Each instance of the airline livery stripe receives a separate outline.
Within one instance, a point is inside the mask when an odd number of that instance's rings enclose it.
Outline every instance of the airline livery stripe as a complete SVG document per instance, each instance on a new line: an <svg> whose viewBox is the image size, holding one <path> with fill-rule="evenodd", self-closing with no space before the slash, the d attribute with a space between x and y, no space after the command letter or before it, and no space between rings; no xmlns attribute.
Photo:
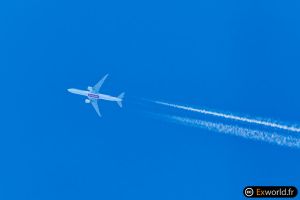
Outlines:
<svg viewBox="0 0 300 200"><path fill-rule="evenodd" d="M89 93L88 96L93 98L97 98L98 100L99 96L98 95Z"/></svg>

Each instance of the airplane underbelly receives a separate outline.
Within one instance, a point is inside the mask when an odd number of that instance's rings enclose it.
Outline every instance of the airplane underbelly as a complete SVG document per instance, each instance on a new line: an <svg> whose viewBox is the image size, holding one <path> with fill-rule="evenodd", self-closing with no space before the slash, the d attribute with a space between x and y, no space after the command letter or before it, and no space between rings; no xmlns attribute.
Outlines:
<svg viewBox="0 0 300 200"><path fill-rule="evenodd" d="M80 90L72 88L70 89L68 89L68 91L74 94L80 95L87 96L87 92L83 90Z"/></svg>
<svg viewBox="0 0 300 200"><path fill-rule="evenodd" d="M109 101L117 101L118 99L114 97L107 95L103 94L99 94L99 99L101 99Z"/></svg>

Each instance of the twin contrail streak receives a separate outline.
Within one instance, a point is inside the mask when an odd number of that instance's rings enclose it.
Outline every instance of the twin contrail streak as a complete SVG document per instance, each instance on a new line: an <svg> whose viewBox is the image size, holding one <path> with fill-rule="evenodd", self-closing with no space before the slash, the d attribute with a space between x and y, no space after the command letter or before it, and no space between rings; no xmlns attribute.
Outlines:
<svg viewBox="0 0 300 200"><path fill-rule="evenodd" d="M286 136L275 133L268 132L239 127L239 126L230 125L226 125L221 123L217 123L200 120L182 117L177 116L165 115L158 115L172 122L179 123L183 125L191 126L201 128L203 128L211 131L238 136L245 138L250 139L276 144L282 146L284 146L300 148L300 139L290 136Z"/></svg>
<svg viewBox="0 0 300 200"><path fill-rule="evenodd" d="M292 126L289 126L273 122L272 122L261 120L246 117L236 116L238 115L226 114L224 113L211 111L203 109L191 108L193 107L179 105L168 103L160 101L153 101L154 103L179 109L195 112L213 116L217 117L221 117L227 119L233 120L250 123L253 124L261 125L273 128L275 128L287 131L296 132L300 133L300 128Z"/></svg>

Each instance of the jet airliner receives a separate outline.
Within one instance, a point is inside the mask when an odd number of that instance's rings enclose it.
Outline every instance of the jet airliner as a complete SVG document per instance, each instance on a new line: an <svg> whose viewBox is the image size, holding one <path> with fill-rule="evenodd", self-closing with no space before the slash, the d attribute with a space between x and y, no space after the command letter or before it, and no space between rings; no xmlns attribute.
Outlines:
<svg viewBox="0 0 300 200"><path fill-rule="evenodd" d="M116 102L120 107L122 107L122 103L124 96L125 93L124 92L120 94L120 95L116 97L105 94L98 93L102 85L108 76L108 74L106 74L96 85L92 87L90 86L87 87L87 90L81 90L72 88L68 89L69 92L74 94L81 95L87 97L85 100L85 103L90 103L93 107L99 116L101 117L101 113L100 113L98 104L98 100L104 100Z"/></svg>

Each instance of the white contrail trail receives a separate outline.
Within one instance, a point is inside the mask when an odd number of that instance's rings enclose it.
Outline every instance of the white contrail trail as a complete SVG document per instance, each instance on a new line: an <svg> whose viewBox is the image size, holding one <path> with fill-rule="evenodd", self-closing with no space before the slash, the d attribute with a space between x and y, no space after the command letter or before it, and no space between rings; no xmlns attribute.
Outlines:
<svg viewBox="0 0 300 200"><path fill-rule="evenodd" d="M289 126L273 122L266 121L250 118L238 116L230 114L226 114L224 113L211 111L203 109L191 108L193 107L179 105L168 103L160 101L151 101L157 104L163 105L171 107L189 111L196 112L208 115L225 118L226 119L234 120L248 123L261 125L269 127L293 132L297 132L300 133L300 128L292 126Z"/></svg>
<svg viewBox="0 0 300 200"><path fill-rule="evenodd" d="M290 136L286 136L275 133L261 131L244 128L237 126L230 125L226 125L221 123L217 123L205 121L194 119L176 116L164 115L158 115L172 122L179 123L184 125L202 128L212 131L227 134L229 134L242 137L248 139L256 140L276 144L282 146L284 146L300 148L300 139L295 137Z"/></svg>

